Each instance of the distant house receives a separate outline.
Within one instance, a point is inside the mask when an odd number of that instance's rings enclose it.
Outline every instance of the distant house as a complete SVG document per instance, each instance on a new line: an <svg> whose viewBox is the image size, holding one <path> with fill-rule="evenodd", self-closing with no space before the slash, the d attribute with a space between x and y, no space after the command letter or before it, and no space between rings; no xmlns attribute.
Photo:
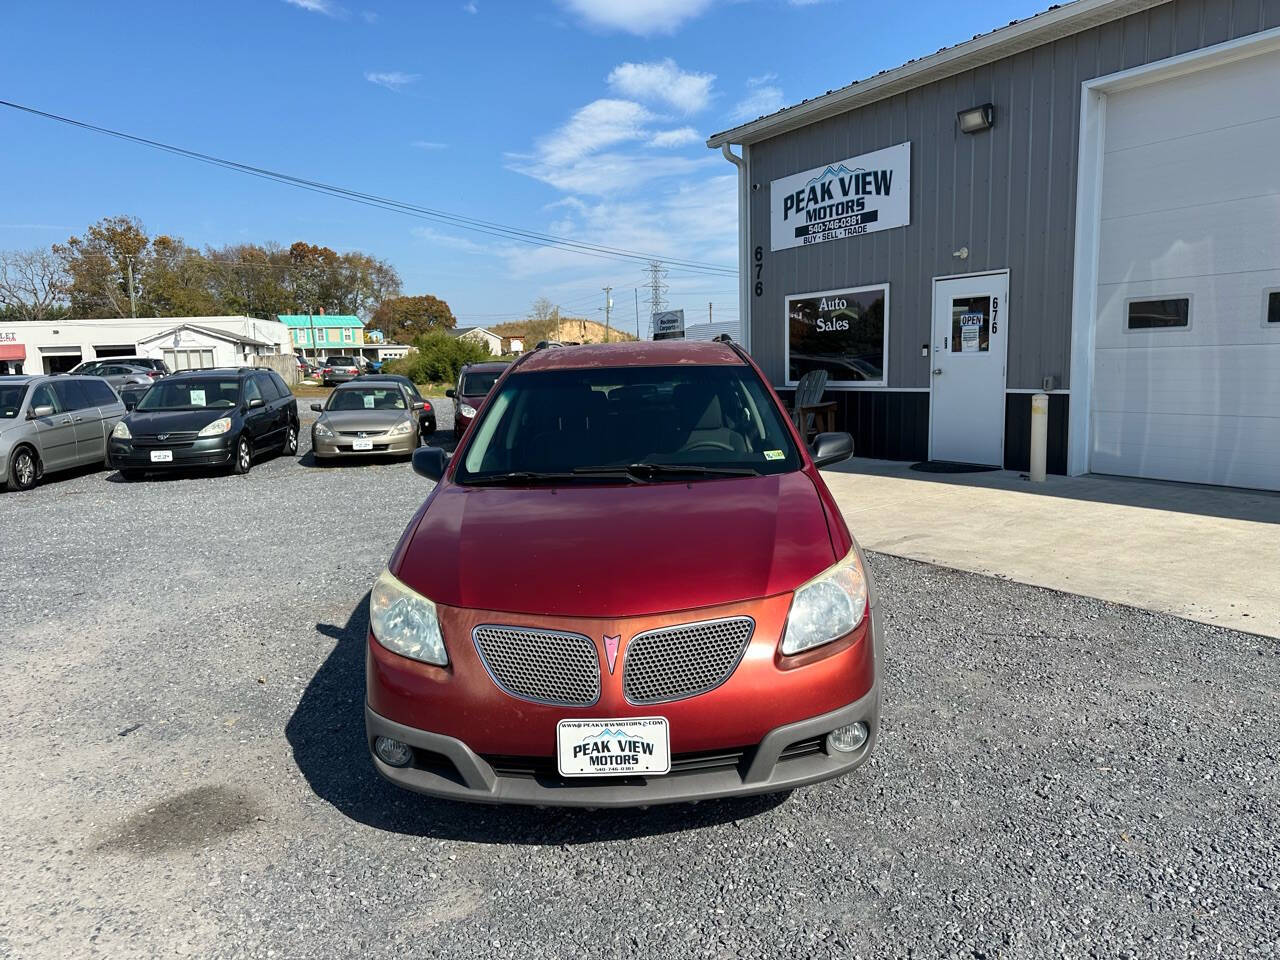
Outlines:
<svg viewBox="0 0 1280 960"><path fill-rule="evenodd" d="M188 322L184 322L165 330L137 339L138 355L162 359L172 371L220 366L254 365L253 357L280 353L275 344L232 331L214 328Z"/></svg>
<svg viewBox="0 0 1280 960"><path fill-rule="evenodd" d="M295 352L312 359L321 359L329 355L355 354L358 347L365 343L364 323L355 315L331 315L321 312L313 315L279 315L278 320L289 328L293 346Z"/></svg>
<svg viewBox="0 0 1280 960"><path fill-rule="evenodd" d="M503 337L480 326L468 327L454 328L447 330L448 334L458 339L462 339L484 344L491 355L498 356L503 353Z"/></svg>

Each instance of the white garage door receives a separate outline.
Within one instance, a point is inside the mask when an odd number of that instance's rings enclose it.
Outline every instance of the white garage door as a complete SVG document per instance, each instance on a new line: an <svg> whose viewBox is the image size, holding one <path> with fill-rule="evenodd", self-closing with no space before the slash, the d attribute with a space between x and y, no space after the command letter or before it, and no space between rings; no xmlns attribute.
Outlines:
<svg viewBox="0 0 1280 960"><path fill-rule="evenodd" d="M1109 96L1107 101L1090 469L1096 472L1280 490L1280 53L1270 53Z"/></svg>

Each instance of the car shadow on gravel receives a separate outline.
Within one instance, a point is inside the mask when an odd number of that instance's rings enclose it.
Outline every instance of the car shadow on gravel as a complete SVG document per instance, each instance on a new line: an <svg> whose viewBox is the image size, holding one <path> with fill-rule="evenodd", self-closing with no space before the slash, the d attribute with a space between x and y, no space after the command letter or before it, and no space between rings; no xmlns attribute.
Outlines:
<svg viewBox="0 0 1280 960"><path fill-rule="evenodd" d="M354 821L382 830L416 836L494 844L574 844L634 838L700 828L753 817L784 803L788 794L781 794L634 809L622 815L602 815L596 810L472 804L430 798L396 788L378 776L367 753L363 721L365 644L368 633L367 593L352 611L345 625L317 624L317 634L337 641L334 649L307 686L285 730L297 766L316 795Z"/></svg>

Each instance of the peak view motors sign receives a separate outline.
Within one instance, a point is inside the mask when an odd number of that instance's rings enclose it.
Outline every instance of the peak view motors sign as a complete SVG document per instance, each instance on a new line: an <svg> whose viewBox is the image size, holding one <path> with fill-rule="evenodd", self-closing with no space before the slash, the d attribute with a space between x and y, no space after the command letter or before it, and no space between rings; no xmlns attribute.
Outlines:
<svg viewBox="0 0 1280 960"><path fill-rule="evenodd" d="M850 237L906 225L910 223L910 142L900 144L772 181L770 188L771 228L771 250L776 250Z"/></svg>

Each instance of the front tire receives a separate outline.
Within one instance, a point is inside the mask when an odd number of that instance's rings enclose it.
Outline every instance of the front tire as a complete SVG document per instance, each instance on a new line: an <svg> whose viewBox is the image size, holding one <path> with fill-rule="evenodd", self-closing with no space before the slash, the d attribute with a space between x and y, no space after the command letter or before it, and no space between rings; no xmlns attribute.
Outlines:
<svg viewBox="0 0 1280 960"><path fill-rule="evenodd" d="M33 451L29 448L23 446L15 452L11 462L8 483L11 488L17 490L28 490L35 486L38 479L39 471L38 462Z"/></svg>
<svg viewBox="0 0 1280 960"><path fill-rule="evenodd" d="M248 437L242 434L237 440L233 456L233 472L238 475L247 474L252 467L252 448Z"/></svg>

